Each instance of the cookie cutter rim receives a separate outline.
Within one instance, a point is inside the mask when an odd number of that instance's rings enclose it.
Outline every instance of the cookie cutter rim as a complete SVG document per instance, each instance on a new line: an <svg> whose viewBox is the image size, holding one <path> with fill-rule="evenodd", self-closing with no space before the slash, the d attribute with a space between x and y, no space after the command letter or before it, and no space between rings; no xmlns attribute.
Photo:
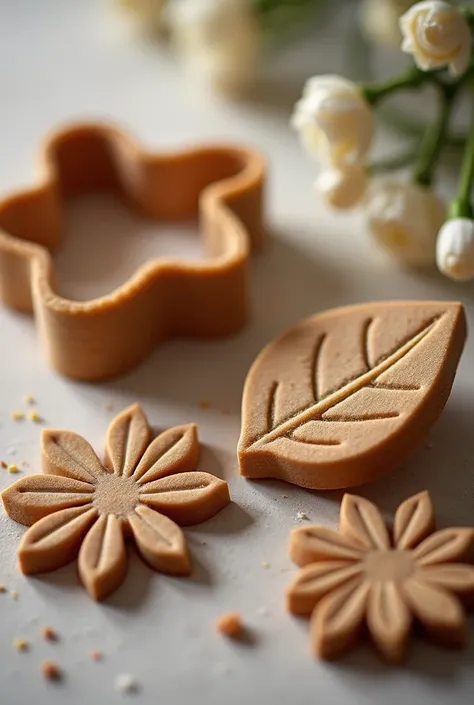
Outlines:
<svg viewBox="0 0 474 705"><path fill-rule="evenodd" d="M45 138L39 155L40 177L36 186L18 191L0 201L0 299L11 308L34 312L42 341L51 364L64 375L77 379L98 380L125 372L147 356L160 340L181 335L197 337L221 337L236 333L245 323L248 315L246 273L250 250L259 250L265 238L263 219L263 194L266 171L264 158L255 150L237 146L216 144L169 152L149 152L123 130L109 124L79 122L54 130ZM70 300L55 292L52 251L60 242L62 203L73 195L117 190L130 207L156 220L171 222L199 215L199 231L211 259L193 262L167 257L154 258L137 268L123 284L103 296L86 301ZM202 313L203 325L196 321L188 327L181 321L176 332L163 311L161 330L140 339L138 328L131 323L130 336L135 334L136 350L119 359L116 342L124 338L115 331L109 346L104 331L96 331L96 337L87 334L87 322L92 323L95 316L112 318L120 308L139 298L151 287L164 289L161 297L162 309L167 303L166 280L188 287L197 299L192 306L193 315L199 319L199 290L210 290L201 297L209 309L215 308L218 313ZM110 183L95 185L93 176L77 187L69 170L67 148L73 153L72 163L83 164L84 155L74 155L74 144L89 143L91 161L98 160L100 169L109 170ZM28 209L49 219L49 231L39 217L36 228L30 228ZM168 172L173 183L185 187L184 174L188 174L187 192L182 194L165 179ZM170 202L156 194L156 184L160 184ZM71 355L72 340L79 346ZM94 354L87 354L87 347L93 345ZM222 316L227 304L228 316Z"/></svg>

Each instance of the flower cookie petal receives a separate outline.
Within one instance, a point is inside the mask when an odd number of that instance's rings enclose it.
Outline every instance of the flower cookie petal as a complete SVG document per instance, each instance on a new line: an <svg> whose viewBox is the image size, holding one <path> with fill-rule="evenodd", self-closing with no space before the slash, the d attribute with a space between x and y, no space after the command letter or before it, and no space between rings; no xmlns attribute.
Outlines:
<svg viewBox="0 0 474 705"><path fill-rule="evenodd" d="M79 435L69 431L47 429L43 431L41 436L43 472L52 475L56 475L70 478L84 482L94 483L97 478L104 474L104 469L98 458L89 443Z"/></svg>
<svg viewBox="0 0 474 705"><path fill-rule="evenodd" d="M294 614L303 615L310 615L317 603L327 594L362 572L361 564L348 563L344 561L325 561L308 565L301 570L287 590L287 609Z"/></svg>
<svg viewBox="0 0 474 705"><path fill-rule="evenodd" d="M311 621L311 639L315 653L323 659L334 659L350 648L357 639L365 613L369 591L369 585L356 579L325 596L314 611Z"/></svg>
<svg viewBox="0 0 474 705"><path fill-rule="evenodd" d="M428 583L459 595L464 598L469 598L474 597L474 566L463 564L448 564L444 565L433 565L420 568L416 575L419 581Z"/></svg>
<svg viewBox="0 0 474 705"><path fill-rule="evenodd" d="M418 564L423 566L457 561L463 558L472 548L474 544L474 529L464 528L448 528L436 532L426 538L414 551L414 556Z"/></svg>
<svg viewBox="0 0 474 705"><path fill-rule="evenodd" d="M122 522L114 515L110 514L101 516L95 524L89 531L80 549L78 561L78 568L80 577L90 596L97 601L103 600L120 586L126 576L127 568L127 553L123 536Z"/></svg>
<svg viewBox="0 0 474 705"><path fill-rule="evenodd" d="M85 534L97 517L96 511L88 506L64 509L42 519L33 525L25 534L18 549L18 554L21 571L26 574L40 573L54 570L72 561L77 555Z"/></svg>
<svg viewBox="0 0 474 705"><path fill-rule="evenodd" d="M143 486L140 495L140 500L157 511L161 512L180 525L190 525L199 523L211 518L230 502L229 492L227 483L214 476L204 472L191 472L165 477Z"/></svg>
<svg viewBox="0 0 474 705"><path fill-rule="evenodd" d="M106 444L106 462L116 475L128 477L132 475L136 467L147 448L150 438L150 429L146 418L139 404L133 404L114 418L108 428Z"/></svg>
<svg viewBox="0 0 474 705"><path fill-rule="evenodd" d="M139 463L133 475L134 479L140 484L156 480L165 476L177 473L195 471L199 459L200 451L197 432L197 426L192 424L172 428L159 435L149 446Z"/></svg>
<svg viewBox="0 0 474 705"><path fill-rule="evenodd" d="M377 647L388 662L393 663L400 663L404 658L412 621L411 613L399 588L395 582L377 582L372 585L367 608L367 622L369 630Z"/></svg>
<svg viewBox="0 0 474 705"><path fill-rule="evenodd" d="M461 646L465 644L467 635L466 624L466 618L460 602L456 597L441 589L427 583L414 578L407 581L402 587L408 604L416 617L430 633L446 643Z"/></svg>
<svg viewBox="0 0 474 705"><path fill-rule="evenodd" d="M398 508L395 516L393 533L395 546L400 550L411 549L428 536L433 531L435 522L434 515L434 511L429 492L425 491L406 499Z"/></svg>
<svg viewBox="0 0 474 705"><path fill-rule="evenodd" d="M180 529L173 521L144 505L139 505L136 509L128 518L136 543L138 551L145 561L154 569L172 575L189 575L191 571L191 564L184 535Z"/></svg>
<svg viewBox="0 0 474 705"><path fill-rule="evenodd" d="M365 551L361 546L349 538L327 527L314 525L306 527L298 527L291 532L290 543L290 556L293 562L300 566L305 566L316 561L333 560L358 561L362 559Z"/></svg>
<svg viewBox="0 0 474 705"><path fill-rule="evenodd" d="M25 525L31 525L43 518L53 513L66 508L92 504L92 494L94 489L92 485L65 477L56 477L48 475L31 475L17 481L8 487L2 494L3 504L8 515L16 521Z"/></svg>
<svg viewBox="0 0 474 705"><path fill-rule="evenodd" d="M361 497L349 494L345 494L342 501L340 515L340 531L355 540L368 549L378 549L383 550L390 548L390 539L386 526L378 509L373 503L366 499Z"/></svg>

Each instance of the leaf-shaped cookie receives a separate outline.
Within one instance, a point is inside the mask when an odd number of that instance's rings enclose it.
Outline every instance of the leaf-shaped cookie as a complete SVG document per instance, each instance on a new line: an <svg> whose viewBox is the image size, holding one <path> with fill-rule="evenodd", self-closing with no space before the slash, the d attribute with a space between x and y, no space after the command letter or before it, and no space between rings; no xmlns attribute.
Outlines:
<svg viewBox="0 0 474 705"><path fill-rule="evenodd" d="M331 310L303 321L265 348L254 363L247 377L243 396L242 429L238 452L241 475L253 478L277 478L311 489L331 489L349 487L364 483L393 468L421 441L442 410L449 395L466 336L466 324L462 304L454 302L405 302L401 301L364 304Z"/></svg>

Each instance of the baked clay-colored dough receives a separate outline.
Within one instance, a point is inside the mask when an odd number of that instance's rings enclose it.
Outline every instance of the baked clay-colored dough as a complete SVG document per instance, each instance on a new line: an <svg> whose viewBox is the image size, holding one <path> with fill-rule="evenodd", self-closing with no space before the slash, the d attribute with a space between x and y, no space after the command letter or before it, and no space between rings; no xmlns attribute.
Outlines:
<svg viewBox="0 0 474 705"><path fill-rule="evenodd" d="M465 314L461 304L449 302L405 302L401 301L364 304L331 310L307 319L267 346L253 364L245 384L242 411L242 429L238 452L241 475L251 478L277 478L311 489L336 489L362 484L395 467L423 438L442 410L448 398L466 336Z"/></svg>
<svg viewBox="0 0 474 705"><path fill-rule="evenodd" d="M97 380L119 374L131 368L147 356L158 342L172 336L222 337L235 333L245 324L248 315L247 288L249 251L262 245L264 237L262 199L265 174L264 160L257 152L240 147L212 145L170 154L154 154L143 150L123 132L105 124L79 124L56 131L46 140L41 153L41 177L38 186L0 201L0 298L7 306L24 311L34 311L41 340L49 361L62 374L75 379ZM137 270L127 283L105 296L91 301L79 302L65 299L55 289L54 265L51 254L60 246L64 200L89 192L114 192L137 212L149 218L170 221L200 217L200 228L209 259L202 262L189 262L166 258L151 260Z"/></svg>
<svg viewBox="0 0 474 705"><path fill-rule="evenodd" d="M364 621L378 650L387 661L397 664L405 659L408 638L415 618L429 635L449 646L464 646L467 638L466 617L460 599L467 600L474 598L474 566L459 562L471 552L474 544L474 528L451 528L434 531L434 512L429 494L425 490L402 503L396 513L392 533L388 530L377 507L367 499L347 494L342 501L339 533L322 525L296 528L291 535L290 556L302 569L287 591L287 607L293 614L311 615L311 636L312 648L318 656L327 659L337 658L356 642Z"/></svg>
<svg viewBox="0 0 474 705"><path fill-rule="evenodd" d="M194 424L172 428L152 440L149 426L140 406L135 404L117 416L108 428L105 464L102 464L86 440L71 431L45 430L42 435L43 474L28 476L14 483L2 493L5 510L14 520L31 527L23 537L18 552L20 567L23 573L32 574L58 569L78 556L79 576L92 598L102 601L124 581L127 568L126 537L132 538L141 557L155 570L174 575L187 575L191 573L191 564L184 535L178 525L198 524L212 517L230 502L227 483L205 472L195 471L199 456L197 430Z"/></svg>

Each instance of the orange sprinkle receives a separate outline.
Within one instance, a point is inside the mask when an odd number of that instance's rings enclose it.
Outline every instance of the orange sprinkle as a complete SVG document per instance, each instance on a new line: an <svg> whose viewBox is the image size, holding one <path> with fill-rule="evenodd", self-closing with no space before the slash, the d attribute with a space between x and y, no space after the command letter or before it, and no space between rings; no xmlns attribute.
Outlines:
<svg viewBox="0 0 474 705"><path fill-rule="evenodd" d="M223 635L235 639L241 637L243 632L243 626L240 614L234 611L231 611L218 618L216 625L217 630Z"/></svg>
<svg viewBox="0 0 474 705"><path fill-rule="evenodd" d="M103 658L103 653L101 650L97 649L92 649L89 653L90 658L95 661L101 661Z"/></svg>
<svg viewBox="0 0 474 705"><path fill-rule="evenodd" d="M56 632L49 626L44 626L41 632L43 638L48 641L58 641L58 636Z"/></svg>
<svg viewBox="0 0 474 705"><path fill-rule="evenodd" d="M210 404L211 403L207 400L204 399L199 402L199 404L200 408L205 409L209 408Z"/></svg>
<svg viewBox="0 0 474 705"><path fill-rule="evenodd" d="M62 676L62 673L59 667L55 662L51 661L44 661L41 666L41 672L43 677L48 680L60 680Z"/></svg>
<svg viewBox="0 0 474 705"><path fill-rule="evenodd" d="M5 469L9 466L8 465L5 461L1 460L0 462L0 466L4 469Z"/></svg>

